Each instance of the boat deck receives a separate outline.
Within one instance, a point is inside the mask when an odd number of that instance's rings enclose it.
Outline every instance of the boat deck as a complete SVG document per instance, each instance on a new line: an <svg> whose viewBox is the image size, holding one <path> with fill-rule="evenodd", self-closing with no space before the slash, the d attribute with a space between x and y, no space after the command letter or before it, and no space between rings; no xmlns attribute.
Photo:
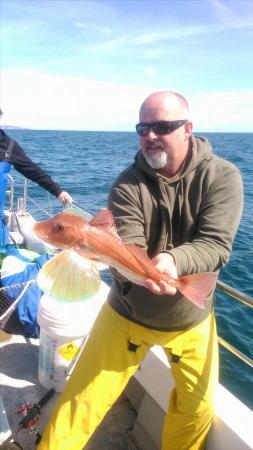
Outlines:
<svg viewBox="0 0 253 450"><path fill-rule="evenodd" d="M15 431L22 416L16 413L22 404L29 402L33 404L38 402L46 393L47 389L40 385L38 381L38 370L39 340L16 335L7 334L0 330L0 397L3 403L11 431ZM134 424L137 413L125 395L123 394L105 418L88 444L85 446L85 450L144 450L137 446L131 435L131 430ZM28 430L22 430L17 434L16 441L26 450L33 450L37 448L34 442L34 437L30 435ZM56 400L59 395L57 392L41 410L40 419L38 429L41 434L45 425Z"/></svg>

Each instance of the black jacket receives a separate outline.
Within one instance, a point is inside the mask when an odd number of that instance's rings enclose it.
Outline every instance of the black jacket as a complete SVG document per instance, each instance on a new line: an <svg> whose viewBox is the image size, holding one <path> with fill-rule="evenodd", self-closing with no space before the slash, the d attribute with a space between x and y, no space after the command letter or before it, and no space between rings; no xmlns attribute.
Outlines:
<svg viewBox="0 0 253 450"><path fill-rule="evenodd" d="M21 174L25 177L36 183L49 192L55 196L58 197L63 190L57 183L55 183L51 177L35 163L28 157L18 143L14 140L14 146L10 156L6 156L6 151L11 140L11 139L4 131L0 129L0 161L6 160Z"/></svg>

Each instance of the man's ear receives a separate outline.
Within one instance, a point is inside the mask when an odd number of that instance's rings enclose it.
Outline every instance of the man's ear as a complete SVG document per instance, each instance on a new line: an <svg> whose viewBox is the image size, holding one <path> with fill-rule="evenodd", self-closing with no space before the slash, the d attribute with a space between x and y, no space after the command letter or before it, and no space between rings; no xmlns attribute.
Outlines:
<svg viewBox="0 0 253 450"><path fill-rule="evenodd" d="M193 125L191 121L188 121L185 125L185 137L188 138L192 135L192 133Z"/></svg>

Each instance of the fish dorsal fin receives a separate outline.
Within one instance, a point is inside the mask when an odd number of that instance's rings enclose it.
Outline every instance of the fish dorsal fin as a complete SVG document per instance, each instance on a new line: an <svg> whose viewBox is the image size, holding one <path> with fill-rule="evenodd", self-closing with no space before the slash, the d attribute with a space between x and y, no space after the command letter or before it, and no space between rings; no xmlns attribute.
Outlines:
<svg viewBox="0 0 253 450"><path fill-rule="evenodd" d="M92 219L89 223L92 226L101 229L115 238L121 241L120 237L118 235L116 227L112 213L106 208L104 208L98 212Z"/></svg>
<svg viewBox="0 0 253 450"><path fill-rule="evenodd" d="M111 212L106 208L102 208L92 219L91 218L90 225L95 226L114 226L116 230L116 228L113 216Z"/></svg>

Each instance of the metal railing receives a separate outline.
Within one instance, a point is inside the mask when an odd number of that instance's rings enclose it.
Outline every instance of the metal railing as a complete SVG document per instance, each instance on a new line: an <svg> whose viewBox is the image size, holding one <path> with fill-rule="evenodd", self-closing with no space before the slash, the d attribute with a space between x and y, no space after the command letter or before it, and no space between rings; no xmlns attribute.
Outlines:
<svg viewBox="0 0 253 450"><path fill-rule="evenodd" d="M252 308L253 308L253 298L252 298L241 292L218 280L215 288L222 290L221 291L230 297ZM253 368L253 360L245 355L222 338L218 335L218 340L219 344L228 350L235 355L245 363ZM50 214L42 209L35 201L28 196L28 180L25 178L23 199L24 205L24 212L26 209L27 199L31 200L36 206L48 215L51 216L54 214ZM10 175L9 178L11 187L10 192L10 209L13 210L14 206L14 180ZM80 209L87 214L87 220L91 219L94 215L92 213L75 202L73 201L72 206Z"/></svg>
<svg viewBox="0 0 253 450"><path fill-rule="evenodd" d="M218 280L217 283L216 288L221 290L224 293L234 299L252 308L253 308L253 299L239 291L222 282ZM229 343L219 336L218 339L219 344L228 350L240 359L245 363L251 367L253 367L253 360L234 347Z"/></svg>
<svg viewBox="0 0 253 450"><path fill-rule="evenodd" d="M14 209L14 181L13 177L9 174L8 175L9 189L10 190L6 192L9 194L9 207L10 211L13 211Z"/></svg>

